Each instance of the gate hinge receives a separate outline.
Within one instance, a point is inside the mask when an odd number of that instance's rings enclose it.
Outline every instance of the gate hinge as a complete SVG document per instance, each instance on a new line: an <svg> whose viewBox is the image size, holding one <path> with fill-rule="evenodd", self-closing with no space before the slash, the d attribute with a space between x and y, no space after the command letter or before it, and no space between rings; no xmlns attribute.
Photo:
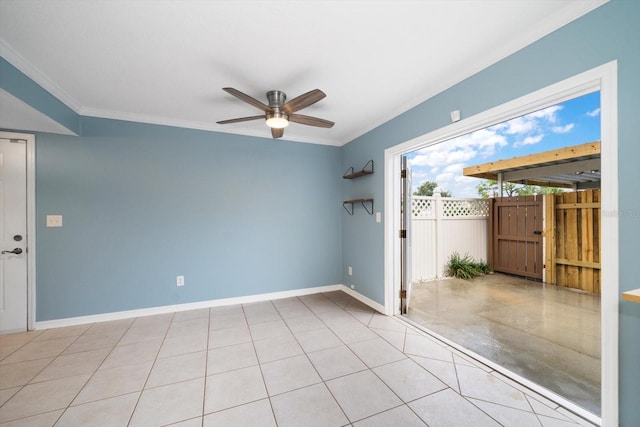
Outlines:
<svg viewBox="0 0 640 427"><path fill-rule="evenodd" d="M399 230L399 237L402 238L406 238L407 236L406 230L402 229L403 230Z"/></svg>
<svg viewBox="0 0 640 427"><path fill-rule="evenodd" d="M401 178L406 178L407 176L407 170L405 169L404 168L401 172Z"/></svg>
<svg viewBox="0 0 640 427"><path fill-rule="evenodd" d="M400 298L402 299L406 299L407 297L407 291L405 290L401 290L400 293Z"/></svg>

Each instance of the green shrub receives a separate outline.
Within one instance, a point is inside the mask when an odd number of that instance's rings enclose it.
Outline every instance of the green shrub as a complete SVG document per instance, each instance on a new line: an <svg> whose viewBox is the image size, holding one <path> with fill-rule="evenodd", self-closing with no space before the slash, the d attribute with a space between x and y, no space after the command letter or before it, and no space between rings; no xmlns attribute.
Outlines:
<svg viewBox="0 0 640 427"><path fill-rule="evenodd" d="M483 261L481 261L476 263L476 266L481 270L482 274L488 274L493 272L493 270L489 264Z"/></svg>
<svg viewBox="0 0 640 427"><path fill-rule="evenodd" d="M467 254L463 257L457 252L453 252L449 259L449 260L445 267L445 272L446 276L464 279L470 279L488 273L492 271L491 267L486 263L481 261L479 262L475 262L472 257Z"/></svg>

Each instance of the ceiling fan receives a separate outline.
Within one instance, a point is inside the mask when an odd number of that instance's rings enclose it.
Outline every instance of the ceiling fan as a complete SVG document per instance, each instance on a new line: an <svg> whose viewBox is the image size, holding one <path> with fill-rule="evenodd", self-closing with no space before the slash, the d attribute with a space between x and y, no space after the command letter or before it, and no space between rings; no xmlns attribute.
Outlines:
<svg viewBox="0 0 640 427"><path fill-rule="evenodd" d="M279 138L283 136L284 128L291 122L312 126L328 128L332 128L335 122L319 118L294 113L313 104L324 98L327 95L319 89L314 89L291 100L285 103L286 99L286 93L278 90L272 90L266 93L268 104L267 105L248 95L234 88L226 87L223 90L245 102L263 111L263 115L252 116L220 121L216 122L219 124L225 124L264 119L266 123L271 129L272 137Z"/></svg>

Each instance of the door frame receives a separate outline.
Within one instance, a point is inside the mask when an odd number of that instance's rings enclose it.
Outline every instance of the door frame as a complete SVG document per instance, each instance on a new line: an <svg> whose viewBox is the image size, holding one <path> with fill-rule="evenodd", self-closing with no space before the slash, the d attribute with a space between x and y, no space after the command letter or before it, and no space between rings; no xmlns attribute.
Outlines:
<svg viewBox="0 0 640 427"><path fill-rule="evenodd" d="M611 237L603 240L601 253L602 283L606 283L601 294L601 419L565 399L563 405L593 422L605 425L618 425L619 415L619 363L618 359L619 349L618 335L619 331L619 272L618 255L619 251L618 178L618 111L617 59L526 95L385 150L384 155L384 208L386 213L384 224L384 257L385 315L398 315L400 272L400 241L397 237L400 224L400 157L405 153L437 144L504 121L599 90L601 101L601 132L602 208L601 229L602 235ZM546 390L527 380L527 386L540 393L550 395ZM513 378L514 374L494 363L496 369Z"/></svg>
<svg viewBox="0 0 640 427"><path fill-rule="evenodd" d="M36 219L35 196L36 192L35 179L35 135L23 133L0 131L0 137L8 139L21 139L26 140L26 171L27 179L26 198L27 206L26 231L27 237L26 241L27 249L26 253L27 263L27 330L31 330L35 329L36 311L36 265L35 261L36 257Z"/></svg>

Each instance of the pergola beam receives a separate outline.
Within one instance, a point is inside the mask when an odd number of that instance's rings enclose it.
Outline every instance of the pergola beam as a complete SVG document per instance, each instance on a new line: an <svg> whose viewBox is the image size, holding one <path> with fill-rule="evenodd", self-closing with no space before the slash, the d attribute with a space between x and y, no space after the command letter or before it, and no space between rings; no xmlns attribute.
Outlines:
<svg viewBox="0 0 640 427"><path fill-rule="evenodd" d="M463 169L463 175L472 177L497 180L499 171L505 173L519 169L523 169L541 167L562 163L570 162L574 159L588 159L600 156L600 141L596 141L588 143L534 154L477 165L467 167Z"/></svg>
<svg viewBox="0 0 640 427"><path fill-rule="evenodd" d="M592 171L600 169L600 158L592 159L556 164L548 166L542 166L534 168L523 169L507 172L503 172L503 180L511 182L523 180L526 180L558 175L569 175Z"/></svg>

